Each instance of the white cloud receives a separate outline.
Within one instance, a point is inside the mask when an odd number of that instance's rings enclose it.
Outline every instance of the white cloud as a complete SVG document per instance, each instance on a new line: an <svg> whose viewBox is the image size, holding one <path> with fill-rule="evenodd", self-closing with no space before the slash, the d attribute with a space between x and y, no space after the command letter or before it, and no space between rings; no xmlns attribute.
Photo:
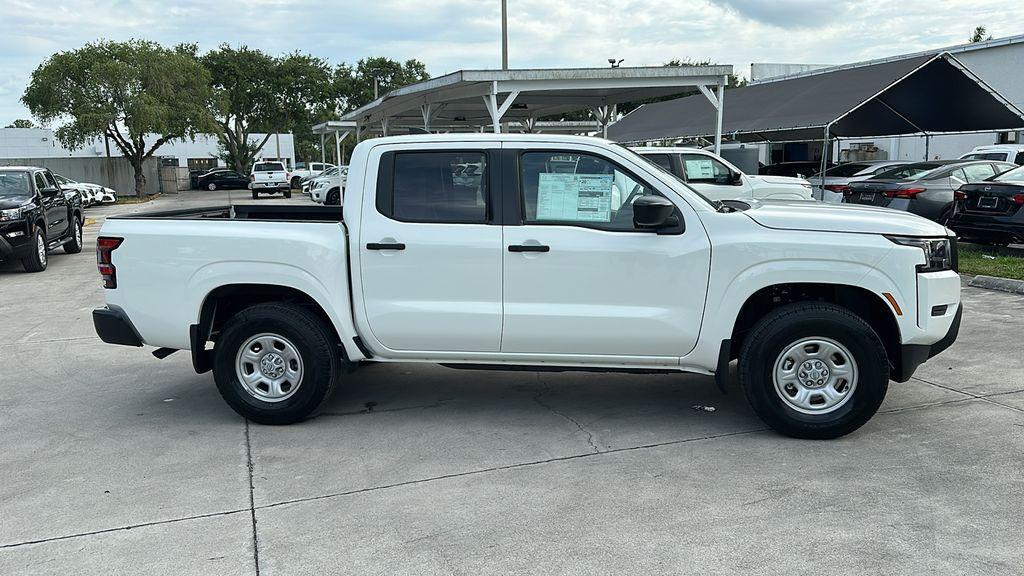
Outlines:
<svg viewBox="0 0 1024 576"><path fill-rule="evenodd" d="M510 64L514 67L604 66L609 57L625 58L624 65L657 65L674 58L708 59L732 65L743 74L751 62L843 63L966 42L975 25L986 25L996 37L1024 33L1024 4L997 0L905 0L901 2L853 2L846 0L567 0L509 0ZM17 101L33 69L54 51L75 48L100 37L118 40L139 36L166 44L195 41L204 50L222 43L247 44L276 54L300 50L339 63L380 55L398 59L419 58L434 76L463 68L497 68L500 64L499 0L419 0L331 1L250 0L240 1L179 0L65 0L53 7L26 0L6 0L0 3L4 34L0 36L0 126L28 114Z"/></svg>

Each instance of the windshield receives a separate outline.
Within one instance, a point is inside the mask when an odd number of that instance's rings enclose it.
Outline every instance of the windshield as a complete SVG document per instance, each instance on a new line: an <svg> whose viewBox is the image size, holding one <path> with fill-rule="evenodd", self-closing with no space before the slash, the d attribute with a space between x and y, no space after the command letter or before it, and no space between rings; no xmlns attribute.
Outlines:
<svg viewBox="0 0 1024 576"><path fill-rule="evenodd" d="M897 167L879 174L870 179L907 179L921 177L926 173L944 166L944 164L923 162Z"/></svg>
<svg viewBox="0 0 1024 576"><path fill-rule="evenodd" d="M992 180L997 181L1024 181L1024 166L1021 166L1002 173L994 177Z"/></svg>
<svg viewBox="0 0 1024 576"><path fill-rule="evenodd" d="M326 170L320 175L323 176L332 176L338 174L338 169L336 168L331 168Z"/></svg>
<svg viewBox="0 0 1024 576"><path fill-rule="evenodd" d="M31 196L31 189L30 185L29 174L25 172L0 172L0 198L4 198L9 199L23 197L27 198Z"/></svg>
<svg viewBox="0 0 1024 576"><path fill-rule="evenodd" d="M966 160L1007 160L1007 153L1003 152L988 152L986 153L973 153L962 156L961 159Z"/></svg>
<svg viewBox="0 0 1024 576"><path fill-rule="evenodd" d="M678 182L709 205L717 210L721 204L710 199L691 187L676 175L662 167L652 160L624 146L619 145L618 150L628 154L634 161L638 158L650 165L655 167L658 171L671 177L674 181Z"/></svg>
<svg viewBox="0 0 1024 576"><path fill-rule="evenodd" d="M825 173L826 176L845 177L855 176L857 174L870 166L870 164L862 163L846 163L828 169Z"/></svg>

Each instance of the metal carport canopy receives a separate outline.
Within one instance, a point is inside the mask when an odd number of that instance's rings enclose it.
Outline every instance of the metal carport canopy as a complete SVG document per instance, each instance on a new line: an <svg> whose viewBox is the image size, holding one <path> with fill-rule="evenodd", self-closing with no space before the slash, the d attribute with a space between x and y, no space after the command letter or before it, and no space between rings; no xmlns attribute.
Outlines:
<svg viewBox="0 0 1024 576"><path fill-rule="evenodd" d="M502 121L518 121L529 127L539 119L579 110L591 110L603 128L609 124L617 104L655 97L671 96L696 87L706 96L709 103L706 111L713 127L723 87L733 70L731 65L721 66L674 66L559 69L463 70L390 91L372 102L342 116L340 120L356 122L361 129L379 123L384 133L399 126L414 126L430 131L434 125L489 127L499 133Z"/></svg>
<svg viewBox="0 0 1024 576"><path fill-rule="evenodd" d="M855 137L988 131L1023 127L1024 121L1021 111L986 84L952 55L941 53L857 67L846 68L728 90L722 132L743 142L819 140L829 137ZM626 143L671 139L709 137L715 133L715 126L705 119L713 111L702 97L693 96L642 106L608 127L609 138Z"/></svg>

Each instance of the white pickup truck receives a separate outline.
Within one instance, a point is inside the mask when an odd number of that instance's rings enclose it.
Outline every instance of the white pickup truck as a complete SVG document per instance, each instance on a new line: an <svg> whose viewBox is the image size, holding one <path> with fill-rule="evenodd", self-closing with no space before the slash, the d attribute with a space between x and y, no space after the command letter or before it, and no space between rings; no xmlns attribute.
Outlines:
<svg viewBox="0 0 1024 576"><path fill-rule="evenodd" d="M726 160L710 151L697 148L677 147L638 147L634 150L663 169L681 179L694 189L713 200L747 199L764 200L813 200L811 183L804 179L784 176L754 175L746 174Z"/></svg>
<svg viewBox="0 0 1024 576"><path fill-rule="evenodd" d="M870 207L806 202L710 201L630 150L600 139L549 135L451 134L374 138L354 148L344 207L244 205L109 217L103 225L96 250L107 306L94 311L95 331L108 343L157 346L156 357L187 349L199 374L211 370L222 396L240 415L262 424L294 423L311 415L347 373L367 362L435 363L457 368L695 373L713 375L724 392L731 360L738 360L738 379L755 412L777 431L797 437L832 438L854 431L876 413L891 380L906 381L920 364L949 346L957 336L961 313L955 239L945 227L911 214ZM479 164L480 179L455 179L459 165Z"/></svg>
<svg viewBox="0 0 1024 576"><path fill-rule="evenodd" d="M253 199L257 199L260 193L274 194L280 192L287 198L291 198L291 186L288 174L282 162L261 161L254 164L250 175L250 182L249 186Z"/></svg>

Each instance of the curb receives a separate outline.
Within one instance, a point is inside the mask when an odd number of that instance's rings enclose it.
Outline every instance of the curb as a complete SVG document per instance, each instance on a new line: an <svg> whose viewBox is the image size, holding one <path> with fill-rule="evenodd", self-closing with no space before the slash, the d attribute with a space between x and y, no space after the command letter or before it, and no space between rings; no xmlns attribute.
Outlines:
<svg viewBox="0 0 1024 576"><path fill-rule="evenodd" d="M1011 279L981 275L977 275L967 285L974 287L1011 293L1016 294L1024 294L1024 280Z"/></svg>

